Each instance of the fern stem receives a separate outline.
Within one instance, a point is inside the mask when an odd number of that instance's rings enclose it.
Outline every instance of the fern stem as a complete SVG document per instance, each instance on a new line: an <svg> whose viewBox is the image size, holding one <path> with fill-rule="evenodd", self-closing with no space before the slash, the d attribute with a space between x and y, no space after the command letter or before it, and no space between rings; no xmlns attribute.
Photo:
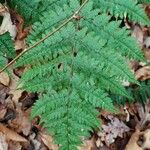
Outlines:
<svg viewBox="0 0 150 150"><path fill-rule="evenodd" d="M73 19L76 18L77 15L89 0L85 0L84 2L78 9L70 18L65 21L58 27L52 32L51 32L45 36L45 37L38 41L34 44L26 49L18 55L10 62L3 68L0 70L0 74L1 73L5 70L10 66L15 63L16 59L17 60L22 56L28 51L40 44L48 38L54 34L62 28L67 24Z"/></svg>

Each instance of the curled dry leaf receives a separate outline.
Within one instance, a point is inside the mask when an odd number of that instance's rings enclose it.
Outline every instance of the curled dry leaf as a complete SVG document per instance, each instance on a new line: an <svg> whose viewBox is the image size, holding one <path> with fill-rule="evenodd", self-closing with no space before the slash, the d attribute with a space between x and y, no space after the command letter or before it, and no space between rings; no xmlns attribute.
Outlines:
<svg viewBox="0 0 150 150"><path fill-rule="evenodd" d="M10 82L10 79L7 73L3 72L0 74L0 83L1 83L6 86L8 86Z"/></svg>
<svg viewBox="0 0 150 150"><path fill-rule="evenodd" d="M40 133L40 136L43 142L49 149L50 150L58 150L58 146L53 143L53 140L51 136L49 135L45 135L47 134Z"/></svg>
<svg viewBox="0 0 150 150"><path fill-rule="evenodd" d="M0 4L0 14L3 18L2 25L1 23L0 30L0 34L4 34L5 32L9 32L12 38L12 39L16 39L15 38L17 34L17 29L15 25L13 25L10 14L8 10L9 9Z"/></svg>
<svg viewBox="0 0 150 150"><path fill-rule="evenodd" d="M150 79L150 66L146 66L141 68L135 72L136 79L139 80L143 81L149 79Z"/></svg>
<svg viewBox="0 0 150 150"><path fill-rule="evenodd" d="M1 131L4 135L5 133L5 135L7 139L19 142L27 142L27 140L23 137L18 134L12 130L8 128L1 124L0 125L0 133Z"/></svg>

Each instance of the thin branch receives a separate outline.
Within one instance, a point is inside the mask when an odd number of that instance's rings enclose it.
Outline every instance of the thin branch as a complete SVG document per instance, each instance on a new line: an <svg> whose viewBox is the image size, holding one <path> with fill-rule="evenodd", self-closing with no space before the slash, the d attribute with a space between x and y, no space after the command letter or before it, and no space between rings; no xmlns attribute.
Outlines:
<svg viewBox="0 0 150 150"><path fill-rule="evenodd" d="M67 24L73 19L75 18L77 14L78 14L88 1L89 0L85 0L84 2L79 8L70 18L65 21L63 22L65 23L63 23L52 32L51 32L48 34L43 38L31 46L26 49L18 55L10 62L3 68L2 69L1 71L0 69L0 73L4 71L5 70L10 66L23 55L28 51L40 44L54 34L62 28Z"/></svg>

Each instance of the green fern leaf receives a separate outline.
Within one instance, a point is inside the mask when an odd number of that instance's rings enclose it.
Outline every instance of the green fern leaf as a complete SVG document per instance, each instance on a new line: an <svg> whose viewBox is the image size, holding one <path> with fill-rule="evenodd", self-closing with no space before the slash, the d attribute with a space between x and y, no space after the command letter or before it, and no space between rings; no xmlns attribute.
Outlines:
<svg viewBox="0 0 150 150"><path fill-rule="evenodd" d="M7 32L2 35L0 35L0 66L1 68L5 66L7 62L7 58L13 58L15 55L15 51L13 42L9 33Z"/></svg>
<svg viewBox="0 0 150 150"><path fill-rule="evenodd" d="M60 0L56 1L52 0L44 1L36 1L35 12L43 12L38 16L40 21L36 21L33 25L31 33L28 37L27 40L29 47L24 55L17 61L16 66L28 66L28 71L23 74L20 82L21 88L31 92L37 92L41 93L39 99L33 107L32 114L32 118L36 116L40 116L40 123L49 130L50 134L54 137L55 143L59 144L61 150L75 150L77 146L81 144L83 136L89 136L89 131L100 126L99 113L97 108L106 109L109 111L116 112L112 99L108 97L107 93L111 92L128 98L131 98L123 86L121 81L126 80L133 83L138 83L126 63L126 58L142 60L144 59L135 40L131 37L129 37L129 32L124 28L120 28L120 22L115 21L111 21L110 17L105 14L99 14L99 9L94 8L92 1L84 1L87 3L80 4L78 0ZM106 12L123 17L125 12L127 12L130 18L140 23L148 24L149 21L144 13L143 9L135 2L129 0L129 4L121 0L107 1L99 0L97 4L101 3L101 11ZM114 4L119 8L115 9ZM18 4L25 3L20 1ZM33 15L31 12L28 17Z"/></svg>
<svg viewBox="0 0 150 150"><path fill-rule="evenodd" d="M141 23L145 25L149 25L150 23L150 22L147 16L142 8L143 7L135 2L137 1L131 0L97 0L96 4L95 5L96 7L100 7L100 10L103 12L109 12L113 15L117 17L118 17L118 16L122 18L128 16L129 18L130 19L136 22L137 22Z"/></svg>
<svg viewBox="0 0 150 150"><path fill-rule="evenodd" d="M150 0L138 0L139 3L143 3L150 4Z"/></svg>

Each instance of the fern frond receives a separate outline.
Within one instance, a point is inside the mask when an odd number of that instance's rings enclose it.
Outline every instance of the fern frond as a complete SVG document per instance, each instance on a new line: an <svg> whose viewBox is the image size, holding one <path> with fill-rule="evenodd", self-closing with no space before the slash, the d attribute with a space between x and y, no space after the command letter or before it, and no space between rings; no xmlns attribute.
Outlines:
<svg viewBox="0 0 150 150"><path fill-rule="evenodd" d="M9 33L7 32L2 35L0 35L0 66L1 68L5 66L7 62L7 58L13 58L15 55L15 51L13 42Z"/></svg>
<svg viewBox="0 0 150 150"><path fill-rule="evenodd" d="M119 22L112 22L108 16L104 14L99 15L99 9L94 9L92 1L85 0L84 4L80 4L78 0L70 0L65 2L64 0L52 1L48 0L47 3L51 2L52 6L46 6L52 8L46 10L41 14L40 21L34 23L31 33L27 40L30 51L28 51L17 61L16 66L20 66L24 65L29 67L28 71L22 75L21 84L23 89L32 92L40 92L41 96L38 102L35 103L32 112L32 117L39 115L41 118L40 122L45 127L47 127L50 133L54 138L56 143L60 144L60 149L65 150L75 150L77 146L81 144L81 140L83 136L88 136L90 131L94 128L100 126L100 120L97 118L99 114L97 108L106 109L110 111L116 111L113 105L113 101L105 93L110 92L131 98L122 85L122 80L126 80L135 83L137 83L133 74L130 70L126 63L126 58L143 60L143 58L139 48L137 47L134 39L128 36L129 32L125 29L119 29ZM147 20L139 17L139 10L131 15L132 17L136 16L142 22ZM140 6L133 3L136 9ZM46 8L41 5L41 11ZM63 23L67 21L66 25ZM59 5L64 2L61 6Z"/></svg>
<svg viewBox="0 0 150 150"><path fill-rule="evenodd" d="M150 0L138 0L139 3L143 3L150 4Z"/></svg>
<svg viewBox="0 0 150 150"><path fill-rule="evenodd" d="M150 22L147 16L142 8L142 6L138 4L137 3L135 0L97 0L96 4L95 2L95 7L99 7L102 12L108 12L112 15L114 15L114 16L123 18L127 16L130 18L128 19L134 20L132 21L138 22L145 25L149 25L150 23Z"/></svg>
<svg viewBox="0 0 150 150"><path fill-rule="evenodd" d="M110 17L105 14L99 15L92 10L90 2L82 11L82 15L84 16L81 22L81 26L85 26L85 25L89 27L89 29L95 31L95 33L97 33L104 42L107 42L107 46L114 49L115 50L125 56L128 56L128 58L133 58L139 60L143 60L144 58L136 41L136 40L131 37L129 37L129 31L126 30L126 28L121 28L120 30L119 25L120 23L116 21L111 21L110 23ZM90 15L91 14L93 15Z"/></svg>
<svg viewBox="0 0 150 150"><path fill-rule="evenodd" d="M122 55L119 55L112 50L108 49L103 48L105 47L100 47L101 43L101 42L98 38L100 37L94 37L90 32L89 34L85 33L86 36L84 38L84 34L81 36L81 34L79 33L76 38L78 38L75 40L78 40L81 52L82 51L84 51L84 53L89 54L93 57L100 60L106 65L107 65L108 69L111 73L114 72L116 73L118 77L124 78L132 82L136 82L135 81L134 75L130 72L129 73L129 69L123 57L120 56ZM121 69L122 67L124 68L123 70ZM79 36L83 37L82 39L81 37ZM85 50L86 48L86 52ZM117 63L116 61L117 59ZM111 71L112 70L114 71Z"/></svg>
<svg viewBox="0 0 150 150"><path fill-rule="evenodd" d="M129 101L130 103L133 102L137 102L137 101L143 104L147 102L150 97L150 91L149 93L150 89L150 82L148 81L142 81L140 84L140 86L127 87L128 94L129 92L130 94L133 98L132 101L128 99L127 99L124 97L113 94L110 95L114 102L120 105L120 104L124 105L126 101Z"/></svg>
<svg viewBox="0 0 150 150"><path fill-rule="evenodd" d="M29 20L28 21L34 18L32 17L37 13L38 5L41 0L31 0L33 1L25 0L21 1L23 0L12 0L8 1L8 2L11 7L12 8L19 12L25 19L25 20Z"/></svg>
<svg viewBox="0 0 150 150"><path fill-rule="evenodd" d="M66 2L67 4L67 0L31 0L33 1L27 0L23 0L25 1L19 0L11 0L9 1L8 2L13 9L14 9L23 16L28 23L29 24L33 23L37 21L42 17L45 12L45 11L50 13L49 14L53 13L53 8L56 6L63 6Z"/></svg>

